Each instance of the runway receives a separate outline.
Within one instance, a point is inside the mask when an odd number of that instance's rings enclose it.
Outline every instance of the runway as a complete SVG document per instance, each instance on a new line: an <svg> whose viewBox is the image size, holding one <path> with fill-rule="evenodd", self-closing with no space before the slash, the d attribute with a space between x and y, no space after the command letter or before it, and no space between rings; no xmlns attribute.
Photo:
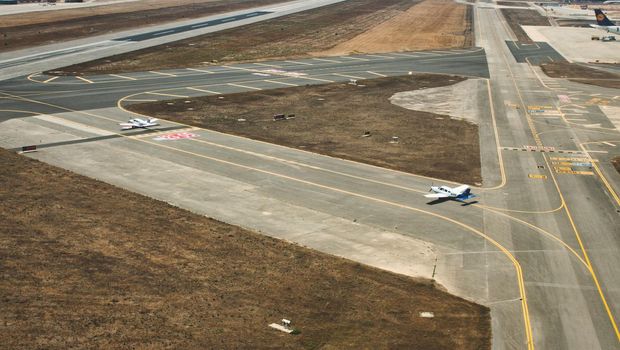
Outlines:
<svg viewBox="0 0 620 350"><path fill-rule="evenodd" d="M544 77L538 68L516 61L505 41L512 39L502 16L495 9L475 10L476 49L315 58L88 77L53 77L34 74L0 83L0 147L11 148L38 143L42 150L29 156L234 224L398 273L435 278L453 293L490 306L492 313L494 349L619 349L617 321L620 286L617 271L620 261L619 175L610 166L607 159L619 154L620 134L600 110L599 105L619 105L618 92ZM440 181L163 121L160 131L120 133L116 125L131 116L121 107L128 103L247 91L407 74L411 71L458 74L487 80L488 90L476 96L479 114L484 187L475 189L480 202L465 206L452 201L430 206L423 196L431 183ZM171 141L161 136L183 133L186 137Z"/></svg>

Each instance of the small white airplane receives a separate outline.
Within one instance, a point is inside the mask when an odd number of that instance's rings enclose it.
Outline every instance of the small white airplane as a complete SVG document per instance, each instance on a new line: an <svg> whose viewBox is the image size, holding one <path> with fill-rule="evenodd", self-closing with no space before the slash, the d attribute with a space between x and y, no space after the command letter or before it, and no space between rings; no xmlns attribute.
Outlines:
<svg viewBox="0 0 620 350"><path fill-rule="evenodd" d="M591 27L603 30L607 32L612 33L620 34L620 26L617 25L613 22L609 20L602 10L598 9L594 9L597 23L597 25L590 25Z"/></svg>
<svg viewBox="0 0 620 350"><path fill-rule="evenodd" d="M424 195L427 198L440 199L453 199L462 202L469 199L476 197L476 195L472 194L470 189L468 185L462 185L457 187L451 188L447 186L431 186L429 191L434 193Z"/></svg>
<svg viewBox="0 0 620 350"><path fill-rule="evenodd" d="M126 123L119 123L120 127L121 125L121 130L128 130L138 128L146 128L160 125L157 122L158 119L154 118L149 118L146 120L139 118L133 118L135 119L131 119Z"/></svg>

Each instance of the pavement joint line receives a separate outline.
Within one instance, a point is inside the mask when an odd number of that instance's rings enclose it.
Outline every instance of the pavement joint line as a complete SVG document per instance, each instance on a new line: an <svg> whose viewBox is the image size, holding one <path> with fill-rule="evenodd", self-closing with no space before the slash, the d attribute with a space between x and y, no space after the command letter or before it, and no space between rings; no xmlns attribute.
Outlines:
<svg viewBox="0 0 620 350"><path fill-rule="evenodd" d="M600 298L616 336L616 337L620 342L620 331L615 321L615 318L608 304L593 267L591 263L580 234L573 220L570 210L566 204L563 194L555 176L554 172L550 171L551 177L557 192L559 195L572 228L588 266L589 271L594 283L595 283ZM509 64L505 53L501 51L505 64L514 80L515 76ZM609 184L594 162L592 163L595 170L606 186ZM516 82L515 81L514 84L523 107L526 107ZM528 60L528 65L540 81L542 81ZM546 156L542 155L548 169L549 167L549 162ZM589 156L583 144L579 144L580 148ZM535 134L535 129L530 131ZM615 194L615 193L612 188L612 193ZM528 117L527 112L525 117ZM608 187L609 190L612 187Z"/></svg>
<svg viewBox="0 0 620 350"><path fill-rule="evenodd" d="M42 82L44 83L48 83L59 78L58 76L54 76L50 78Z"/></svg>
<svg viewBox="0 0 620 350"><path fill-rule="evenodd" d="M262 88L254 87L240 84L232 83L228 83L226 84L230 86L244 88L254 90L263 90Z"/></svg>
<svg viewBox="0 0 620 350"><path fill-rule="evenodd" d="M392 56L388 56L373 54L364 54L364 56L373 57L381 58L392 59L396 59L396 58Z"/></svg>
<svg viewBox="0 0 620 350"><path fill-rule="evenodd" d="M295 64L308 65L312 66L313 65L315 64L304 62L298 61L294 61L286 60L284 62Z"/></svg>
<svg viewBox="0 0 620 350"><path fill-rule="evenodd" d="M361 77L350 75L339 73L332 73L330 74L334 75L347 78L362 80L367 78Z"/></svg>
<svg viewBox="0 0 620 350"><path fill-rule="evenodd" d="M297 87L300 85L289 83L283 82L275 80L263 80L263 81L271 83L279 84L288 86Z"/></svg>
<svg viewBox="0 0 620 350"><path fill-rule="evenodd" d="M319 58L311 58L312 60L323 61L321 62L338 63L342 63L344 62L329 59Z"/></svg>
<svg viewBox="0 0 620 350"><path fill-rule="evenodd" d="M180 98L189 98L189 96L183 95L167 94L163 93L151 92L144 92L147 94L157 95L164 96L168 96ZM175 88L175 90L178 90L178 88Z"/></svg>
<svg viewBox="0 0 620 350"><path fill-rule="evenodd" d="M366 71L367 73L381 77L386 77L388 76L380 73L378 73L371 71Z"/></svg>
<svg viewBox="0 0 620 350"><path fill-rule="evenodd" d="M398 53L392 53L392 55L403 56L403 57L416 58L420 57L422 56L413 55L415 54Z"/></svg>
<svg viewBox="0 0 620 350"><path fill-rule="evenodd" d="M252 64L261 66L277 68L282 68L284 67L277 65L273 64L269 64L263 63L256 62L252 63Z"/></svg>
<svg viewBox="0 0 620 350"><path fill-rule="evenodd" d="M187 87L187 89L196 91L200 92L209 93L217 95L219 95L222 93L210 90L202 89L194 87ZM124 100L127 101L127 99Z"/></svg>
<svg viewBox="0 0 620 350"><path fill-rule="evenodd" d="M118 74L109 74L110 76L119 78L129 80L131 80L134 81L139 79L131 77Z"/></svg>
<svg viewBox="0 0 620 350"><path fill-rule="evenodd" d="M213 72L208 70L193 68L184 68L187 70L199 72L203 73L212 74L216 74Z"/></svg>
<svg viewBox="0 0 620 350"><path fill-rule="evenodd" d="M369 59L362 58L358 57L346 56L340 56L337 58L349 59L354 60L369 61Z"/></svg>
<svg viewBox="0 0 620 350"><path fill-rule="evenodd" d="M95 83L93 81L83 77L79 76L75 76L75 78L79 79L87 83L91 84Z"/></svg>
<svg viewBox="0 0 620 350"><path fill-rule="evenodd" d="M155 71L147 71L150 73L156 74L164 76L177 77L177 75L170 73L161 72Z"/></svg>
<svg viewBox="0 0 620 350"><path fill-rule="evenodd" d="M205 155L195 153L172 147L167 145L142 139L132 139L121 133L115 133L131 140L135 140L138 142L142 142L179 152L190 154L222 163L266 174L287 179L312 186L326 189L332 191L385 204L403 209L425 214L453 224L473 233L486 240L502 251L507 258L511 261L515 269L517 276L517 280L519 287L519 292L522 305L527 305L526 300L526 293L525 289L522 269L520 264L512 254L502 245L491 237L479 230L471 226L446 216L428 211L366 195L345 190L293 177L235 163ZM43 102L21 98L23 100L49 105L58 108L83 114L90 115L107 119L112 119L91 113L72 110L68 108L54 105ZM120 106L121 99L116 104Z"/></svg>

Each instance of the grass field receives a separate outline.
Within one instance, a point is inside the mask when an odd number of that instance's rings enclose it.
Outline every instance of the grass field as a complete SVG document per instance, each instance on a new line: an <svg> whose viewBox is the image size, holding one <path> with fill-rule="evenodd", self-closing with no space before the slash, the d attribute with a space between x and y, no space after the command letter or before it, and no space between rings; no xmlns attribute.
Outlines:
<svg viewBox="0 0 620 350"><path fill-rule="evenodd" d="M391 104L389 98L397 92L449 85L463 80L463 78L443 75L419 74L411 76L358 81L363 87L340 83L232 94L221 99L216 96L191 99L191 104L180 101L171 105L169 101L138 104L129 106L130 110L151 116L161 118L241 136L417 174L471 184L481 182L478 126L468 122L430 113L410 110ZM272 115L281 113L297 115L295 119L273 122ZM393 136L399 137L399 144L389 143ZM372 137L361 137L367 131L371 132Z"/></svg>
<svg viewBox="0 0 620 350"><path fill-rule="evenodd" d="M68 67L49 73L56 74L98 74L197 66L213 63L253 61L272 58L291 58L357 52L395 51L461 47L470 46L472 42L471 23L471 11L467 11L467 6L444 0L427 0L421 3L409 0L358 0L344 2L271 20L179 41L172 43ZM449 18L437 27L430 19L438 13L445 15Z"/></svg>
<svg viewBox="0 0 620 350"><path fill-rule="evenodd" d="M320 348L471 349L490 349L490 318L488 309L443 292L427 280L418 280L372 268L271 238L185 211L161 202L0 149L0 260L3 272L0 276L0 344L7 349L125 348L230 349L249 348L310 349ZM290 318L302 334L290 336L267 327L268 323ZM433 319L418 317L424 311L434 311Z"/></svg>

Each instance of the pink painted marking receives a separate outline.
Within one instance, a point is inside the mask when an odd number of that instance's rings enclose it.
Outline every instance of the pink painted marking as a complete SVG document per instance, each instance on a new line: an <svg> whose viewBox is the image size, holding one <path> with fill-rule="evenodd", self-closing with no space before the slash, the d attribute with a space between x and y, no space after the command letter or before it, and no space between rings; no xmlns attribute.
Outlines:
<svg viewBox="0 0 620 350"><path fill-rule="evenodd" d="M157 141L170 140L190 139L193 138L200 136L199 135L191 133L185 132L181 132L179 133L175 133L160 135L152 139Z"/></svg>

